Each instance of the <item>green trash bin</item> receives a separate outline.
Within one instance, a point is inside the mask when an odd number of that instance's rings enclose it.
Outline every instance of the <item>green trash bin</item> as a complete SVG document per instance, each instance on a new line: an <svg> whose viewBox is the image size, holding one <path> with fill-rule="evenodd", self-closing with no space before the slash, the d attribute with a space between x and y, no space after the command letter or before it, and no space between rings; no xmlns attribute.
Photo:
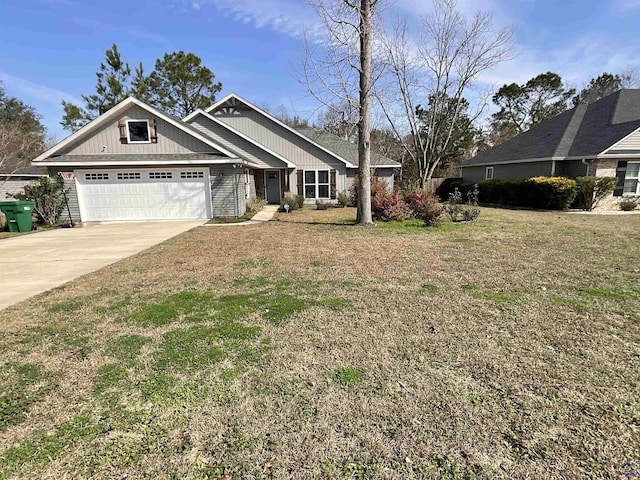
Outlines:
<svg viewBox="0 0 640 480"><path fill-rule="evenodd" d="M6 201L0 202L0 210L5 214L10 232L31 232L33 224L32 218L34 207L34 202L26 201L17 200L13 201Z"/></svg>

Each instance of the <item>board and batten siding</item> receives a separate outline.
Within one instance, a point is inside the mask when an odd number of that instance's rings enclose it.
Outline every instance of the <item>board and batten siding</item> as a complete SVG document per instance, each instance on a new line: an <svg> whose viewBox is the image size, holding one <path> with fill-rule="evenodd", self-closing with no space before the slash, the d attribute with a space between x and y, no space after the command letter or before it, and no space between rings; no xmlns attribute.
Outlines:
<svg viewBox="0 0 640 480"><path fill-rule="evenodd" d="M308 170L320 170L335 169L337 173L336 187L339 192L346 188L346 168L344 163L326 152L310 143L296 134L272 121L256 111L243 109L238 114L228 114L216 113L216 118L222 121L295 164L297 169ZM297 191L296 175L292 172L290 176L290 189L293 193Z"/></svg>
<svg viewBox="0 0 640 480"><path fill-rule="evenodd" d="M71 155L86 155L103 153L114 154L161 154L184 153L216 153L215 149L190 135L186 132L155 116L146 110L134 105L129 108L120 116L87 137L82 137L60 153ZM136 120L156 119L157 143L121 143L118 123L121 118Z"/></svg>
<svg viewBox="0 0 640 480"><path fill-rule="evenodd" d="M486 180L486 170L487 166L493 166L494 170L493 175L493 179L497 180L508 179L525 179L538 176L551 176L552 172L552 161L542 161L540 162L533 162L489 165L483 166L468 166L462 167L462 181L469 183L478 183Z"/></svg>
<svg viewBox="0 0 640 480"><path fill-rule="evenodd" d="M202 115L198 115L189 123L194 127L217 142L224 147L238 154L243 158L257 164L261 168L274 168L278 169L287 167L285 163L248 141L212 121Z"/></svg>
<svg viewBox="0 0 640 480"><path fill-rule="evenodd" d="M67 198L68 210L66 204L60 217L64 220L68 220L69 212L74 222L81 222L79 203L78 199L76 182L74 180L68 183L65 183L65 190ZM75 168L71 167L66 168L62 167L49 167L48 172L50 177L56 178L59 172L73 172Z"/></svg>
<svg viewBox="0 0 640 480"><path fill-rule="evenodd" d="M246 211L246 199L244 169L235 169L229 165L224 167L214 167L210 168L210 173L212 209L212 213L214 217L233 217L242 216Z"/></svg>

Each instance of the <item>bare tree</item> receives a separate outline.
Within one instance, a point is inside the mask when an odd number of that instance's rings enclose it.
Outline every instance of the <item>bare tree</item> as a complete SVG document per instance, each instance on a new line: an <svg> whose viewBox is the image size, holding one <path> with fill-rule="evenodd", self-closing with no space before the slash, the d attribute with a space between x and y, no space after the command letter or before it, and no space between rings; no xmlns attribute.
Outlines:
<svg viewBox="0 0 640 480"><path fill-rule="evenodd" d="M458 9L456 0L434 0L434 10L422 19L422 34L419 42L413 42L409 35L406 21L400 23L383 38L382 48L388 72L386 77L389 81L376 90L376 97L385 116L395 134L415 164L421 186L430 178L448 152L450 144L455 141L454 134L459 123L457 118L464 113L465 100L464 95L474 85L481 73L513 57L511 46L512 33L509 29L494 30L491 14L478 12L468 21ZM483 100L476 112L470 115L473 121L481 115Z"/></svg>
<svg viewBox="0 0 640 480"><path fill-rule="evenodd" d="M375 80L372 65L372 50L375 13L379 7L380 0L307 0L318 14L326 34L326 40L321 47L307 38L305 42L306 50L303 62L303 81L313 97L326 107L334 110L336 105L358 112L358 145L359 149L358 182L357 224L372 224L371 203L371 177L370 166L371 144L371 96L372 86Z"/></svg>

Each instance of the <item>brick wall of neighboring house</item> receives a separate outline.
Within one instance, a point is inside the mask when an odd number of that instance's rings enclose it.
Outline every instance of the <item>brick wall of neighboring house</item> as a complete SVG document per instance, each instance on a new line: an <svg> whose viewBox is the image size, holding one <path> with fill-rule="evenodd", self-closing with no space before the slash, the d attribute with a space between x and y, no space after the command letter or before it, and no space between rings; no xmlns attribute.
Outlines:
<svg viewBox="0 0 640 480"><path fill-rule="evenodd" d="M630 199L634 199L640 203L640 196L633 196L627 195L615 197L612 194L602 199L596 208L596 211L619 211L620 209L618 205L623 200ZM607 176L610 177L615 177L618 160L616 159L603 159L592 164L591 168L595 168L595 177L601 177Z"/></svg>

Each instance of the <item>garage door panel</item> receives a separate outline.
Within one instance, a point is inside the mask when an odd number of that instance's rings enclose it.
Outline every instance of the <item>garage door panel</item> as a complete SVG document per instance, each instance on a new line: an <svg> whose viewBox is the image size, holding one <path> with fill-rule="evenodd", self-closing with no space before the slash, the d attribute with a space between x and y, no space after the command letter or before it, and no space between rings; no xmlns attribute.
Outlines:
<svg viewBox="0 0 640 480"><path fill-rule="evenodd" d="M171 173L170 178L157 178L160 170L150 171L142 171L139 179L118 179L116 174L110 174L108 180L97 180L95 175L84 176L87 171L76 171L83 221L134 220L153 220L176 219L205 218L209 217L208 176L206 169L198 170L203 172L201 178L181 178L180 169L162 169L162 172ZM101 172L92 169L91 173ZM199 171L193 168L188 171Z"/></svg>

